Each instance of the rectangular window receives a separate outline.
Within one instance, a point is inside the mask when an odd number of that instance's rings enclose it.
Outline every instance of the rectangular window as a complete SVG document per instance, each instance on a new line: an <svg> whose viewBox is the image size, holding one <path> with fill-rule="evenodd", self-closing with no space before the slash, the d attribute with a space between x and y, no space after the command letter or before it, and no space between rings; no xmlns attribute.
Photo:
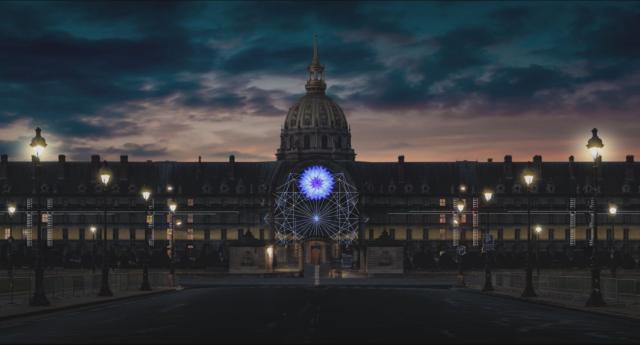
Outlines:
<svg viewBox="0 0 640 345"><path fill-rule="evenodd" d="M549 229L548 232L548 240L550 241L554 241L555 239L555 230L553 229Z"/></svg>
<svg viewBox="0 0 640 345"><path fill-rule="evenodd" d="M501 228L499 228L497 232L497 236L499 241L503 241L504 237L504 230Z"/></svg>
<svg viewBox="0 0 640 345"><path fill-rule="evenodd" d="M11 238L11 229L9 228L5 228L4 235L4 239L7 240L10 236Z"/></svg>
<svg viewBox="0 0 640 345"><path fill-rule="evenodd" d="M439 217L439 223L441 224L445 224L446 222L446 215L444 214L440 214Z"/></svg>
<svg viewBox="0 0 640 345"><path fill-rule="evenodd" d="M461 224L465 224L467 221L467 215L465 214L461 214L460 221Z"/></svg>
<svg viewBox="0 0 640 345"><path fill-rule="evenodd" d="M193 224L194 220L194 215L191 213L190 212L187 216L187 223L192 224Z"/></svg>
<svg viewBox="0 0 640 345"><path fill-rule="evenodd" d="M187 240L189 241L193 241L194 239L194 229L190 228L187 231Z"/></svg>
<svg viewBox="0 0 640 345"><path fill-rule="evenodd" d="M152 214L148 214L146 217L146 223L149 224L153 224L153 216Z"/></svg>
<svg viewBox="0 0 640 345"><path fill-rule="evenodd" d="M629 236L630 230L627 228L626 227L623 231L623 240L625 241L629 241Z"/></svg>
<svg viewBox="0 0 640 345"><path fill-rule="evenodd" d="M439 232L440 234L440 240L442 241L446 240L446 230L444 228L440 228Z"/></svg>
<svg viewBox="0 0 640 345"><path fill-rule="evenodd" d="M446 199L444 198L440 198L439 201L439 206L442 207L446 207Z"/></svg>
<svg viewBox="0 0 640 345"><path fill-rule="evenodd" d="M521 238L521 229L515 229L514 237L516 241L519 241Z"/></svg>
<svg viewBox="0 0 640 345"><path fill-rule="evenodd" d="M193 207L194 205L194 200L193 198L189 198L187 201L187 205L190 207Z"/></svg>

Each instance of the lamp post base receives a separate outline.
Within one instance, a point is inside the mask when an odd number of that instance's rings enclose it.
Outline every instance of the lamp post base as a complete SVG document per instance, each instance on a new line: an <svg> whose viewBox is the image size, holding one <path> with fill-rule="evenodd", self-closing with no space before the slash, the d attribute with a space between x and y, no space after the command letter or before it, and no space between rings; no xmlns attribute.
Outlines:
<svg viewBox="0 0 640 345"><path fill-rule="evenodd" d="M49 301L44 293L39 293L35 292L30 301L30 306L49 306L50 302Z"/></svg>
<svg viewBox="0 0 640 345"><path fill-rule="evenodd" d="M152 289L149 282L148 272L148 268L146 264L145 263L143 270L143 280L140 289L142 291L152 291Z"/></svg>
<svg viewBox="0 0 640 345"><path fill-rule="evenodd" d="M102 281L100 290L98 294L99 297L109 297L113 296L113 294L110 288L108 280L108 275L109 269L110 268L106 267L102 269Z"/></svg>
<svg viewBox="0 0 640 345"><path fill-rule="evenodd" d="M491 271L487 270L485 272L485 283L483 289L480 291L485 292L495 291L494 290L492 283L492 280Z"/></svg>
<svg viewBox="0 0 640 345"><path fill-rule="evenodd" d="M521 296L524 297L528 298L533 297L537 297L533 287L533 272L532 268L527 268L526 275L526 284L525 289L522 294Z"/></svg>
<svg viewBox="0 0 640 345"><path fill-rule="evenodd" d="M603 298L602 293L600 287L600 269L594 268L591 273L592 273L591 280L592 278L592 291L589 298L586 303L586 307L596 307L607 306Z"/></svg>

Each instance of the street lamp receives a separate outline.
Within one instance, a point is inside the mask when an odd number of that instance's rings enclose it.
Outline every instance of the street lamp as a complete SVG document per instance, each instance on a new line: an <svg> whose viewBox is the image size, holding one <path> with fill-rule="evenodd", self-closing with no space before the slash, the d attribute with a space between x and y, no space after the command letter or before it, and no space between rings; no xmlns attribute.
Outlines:
<svg viewBox="0 0 640 345"><path fill-rule="evenodd" d="M36 260L34 269L35 277L35 282L34 293L30 302L30 306L48 306L50 303L46 296L44 285L44 270L43 263L46 241L43 241L43 237L41 226L42 218L41 220L40 184L39 180L40 170L40 158L44 151L47 145L46 140L42 137L40 128L35 128L36 136L32 138L30 145L32 152L32 159L34 174L34 183L36 212L37 224L36 228L37 234L37 241Z"/></svg>
<svg viewBox="0 0 640 345"><path fill-rule="evenodd" d="M591 153L593 160L593 176L594 184L593 193L591 201L591 227L593 242L592 240L591 263L591 272L592 290L589 298L586 303L587 306L602 306L606 305L602 295L600 283L600 269L598 260L597 249L598 245L597 226L598 225L597 218L598 211L596 198L598 191L598 169L602 160L601 151L604 146L602 140L597 136L598 128L592 128L592 136L588 141L586 147Z"/></svg>
<svg viewBox="0 0 640 345"><path fill-rule="evenodd" d="M15 215L17 208L15 204L9 203L7 207L9 218L9 236L7 239L8 244L7 245L8 270L8 276L10 280L11 303L13 303L14 281L13 260L13 239L12 235L13 229L13 216Z"/></svg>
<svg viewBox="0 0 640 345"><path fill-rule="evenodd" d="M484 286L482 290L484 292L493 291L492 281L491 266L490 264L491 260L489 253L493 248L489 248L490 230L490 218L491 216L489 212L487 212L487 225L485 233L483 237L483 244L482 251L484 256L485 266L485 282ZM493 197L493 190L485 189L483 193L484 199L487 205L490 203Z"/></svg>
<svg viewBox="0 0 640 345"><path fill-rule="evenodd" d="M535 230L536 235L535 246L535 251L536 267L538 278L540 275L540 258L539 245L540 235L543 229L540 225L537 225L534 230Z"/></svg>
<svg viewBox="0 0 640 345"><path fill-rule="evenodd" d="M151 189L147 187L143 187L141 190L141 195L147 205L146 209L145 220L145 256L143 262L143 280L141 284L140 291L150 291L152 290L149 282L148 265L150 257L150 248L148 238L149 237L147 220L149 213L149 203L151 195Z"/></svg>
<svg viewBox="0 0 640 345"><path fill-rule="evenodd" d="M462 287L466 286L464 276L463 265L464 245L459 245L456 251L458 258L458 285ZM456 205L456 209L458 210L458 218L461 218L462 213L463 213L465 208L465 204L463 199L459 199ZM458 236L461 236L462 230L460 229L461 225L461 219L459 220L455 219L454 223L458 228ZM460 189L462 191L464 186L463 184Z"/></svg>
<svg viewBox="0 0 640 345"><path fill-rule="evenodd" d="M178 206L175 200L168 200L168 207L171 213L170 230L171 230L170 249L170 274L175 281L175 231L174 226L175 218L175 214Z"/></svg>
<svg viewBox="0 0 640 345"><path fill-rule="evenodd" d="M617 257L616 257L614 241L615 237L615 217L617 213L617 206L614 204L609 204L609 213L611 224L611 237L608 242L609 242L609 246L611 265L611 273L613 278L617 277L616 276L617 264Z"/></svg>
<svg viewBox="0 0 640 345"><path fill-rule="evenodd" d="M108 228L107 219L107 187L112 178L112 171L108 166L106 161L104 161L102 167L99 169L98 174L103 185L103 201L104 205L103 222L104 223L102 241L103 256L102 261L102 278L101 287L98 296L107 297L113 296L108 280L109 276L109 257L107 243L107 226Z"/></svg>
<svg viewBox="0 0 640 345"><path fill-rule="evenodd" d="M533 183L535 178L535 174L533 170L528 166L523 172L523 178L526 185L527 205L527 250L526 273L526 284L525 289L522 294L522 297L536 297L536 295L533 286L533 280L532 253L531 242L532 238L531 227L531 197L530 188Z"/></svg>

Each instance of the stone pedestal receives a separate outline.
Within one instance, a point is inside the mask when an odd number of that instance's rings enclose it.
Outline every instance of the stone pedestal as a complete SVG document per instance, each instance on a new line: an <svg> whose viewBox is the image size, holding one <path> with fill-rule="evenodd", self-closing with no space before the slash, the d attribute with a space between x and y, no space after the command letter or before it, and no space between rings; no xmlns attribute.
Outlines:
<svg viewBox="0 0 640 345"><path fill-rule="evenodd" d="M268 252L268 248L264 245L238 245L229 248L229 272L233 274L261 274L271 272L272 268L271 258Z"/></svg>
<svg viewBox="0 0 640 345"><path fill-rule="evenodd" d="M366 249L366 273L371 274L404 274L404 247L398 246L369 244Z"/></svg>

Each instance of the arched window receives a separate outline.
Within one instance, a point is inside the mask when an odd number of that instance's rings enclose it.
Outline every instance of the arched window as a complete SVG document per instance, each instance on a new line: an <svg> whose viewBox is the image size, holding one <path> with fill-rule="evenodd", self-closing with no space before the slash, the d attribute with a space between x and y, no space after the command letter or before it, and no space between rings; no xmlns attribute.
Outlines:
<svg viewBox="0 0 640 345"><path fill-rule="evenodd" d="M322 141L321 146L322 144L322 149L327 149L328 144L327 143L327 136L325 135L322 136Z"/></svg>
<svg viewBox="0 0 640 345"><path fill-rule="evenodd" d="M304 147L305 149L309 149L310 147L310 139L309 135L305 135L304 138Z"/></svg>

